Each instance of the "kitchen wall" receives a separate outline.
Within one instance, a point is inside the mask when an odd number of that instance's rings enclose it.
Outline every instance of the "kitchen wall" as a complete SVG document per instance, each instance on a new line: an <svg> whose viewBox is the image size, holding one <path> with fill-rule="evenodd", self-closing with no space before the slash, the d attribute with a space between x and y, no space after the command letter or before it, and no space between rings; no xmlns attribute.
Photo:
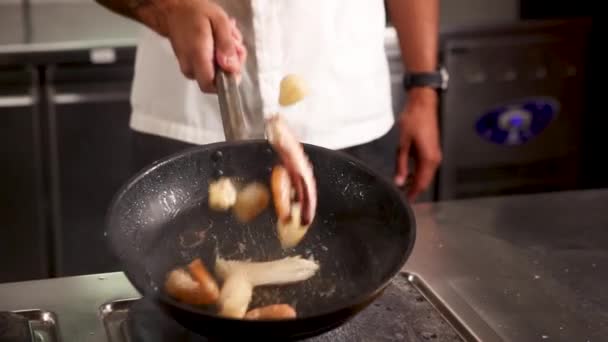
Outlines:
<svg viewBox="0 0 608 342"><path fill-rule="evenodd" d="M440 0L441 22L442 29L458 26L500 22L509 21L515 21L519 19L519 0Z"/></svg>
<svg viewBox="0 0 608 342"><path fill-rule="evenodd" d="M440 0L440 25L442 30L452 29L454 27L501 22L510 22L519 20L520 14L520 0Z"/></svg>

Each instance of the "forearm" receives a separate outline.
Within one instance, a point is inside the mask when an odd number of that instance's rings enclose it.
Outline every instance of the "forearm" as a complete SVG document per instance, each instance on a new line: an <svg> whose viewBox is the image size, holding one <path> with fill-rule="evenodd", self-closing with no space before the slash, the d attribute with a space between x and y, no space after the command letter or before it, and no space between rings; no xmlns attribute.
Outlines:
<svg viewBox="0 0 608 342"><path fill-rule="evenodd" d="M126 17L132 19L139 21L135 13L134 6L130 5L133 2L130 0L94 0L99 4L104 7L116 13Z"/></svg>
<svg viewBox="0 0 608 342"><path fill-rule="evenodd" d="M387 4L391 21L396 30L399 39L403 62L407 71L414 72L419 72L436 71L437 67L439 18L439 0L388 0Z"/></svg>
<svg viewBox="0 0 608 342"><path fill-rule="evenodd" d="M388 0L387 4L391 21L397 32L399 40L403 63L407 72L432 72L437 70L439 18L439 0ZM408 93L408 104L415 107L420 105L425 106L436 107L438 94L431 88L419 87L411 89Z"/></svg>
<svg viewBox="0 0 608 342"><path fill-rule="evenodd" d="M165 35L166 31L161 19L158 17L155 5L152 0L95 0L97 3L113 12L138 22L147 26L156 31L160 34Z"/></svg>

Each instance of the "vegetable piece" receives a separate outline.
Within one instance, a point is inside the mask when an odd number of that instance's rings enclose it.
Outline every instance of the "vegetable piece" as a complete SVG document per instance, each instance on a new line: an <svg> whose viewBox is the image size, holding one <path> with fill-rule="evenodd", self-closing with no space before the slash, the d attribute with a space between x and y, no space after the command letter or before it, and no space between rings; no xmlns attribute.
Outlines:
<svg viewBox="0 0 608 342"><path fill-rule="evenodd" d="M300 211L301 211L299 203L293 203L291 207L291 215L287 221L278 220L277 227L277 231L280 243L283 249L291 248L296 246L301 241L308 231L309 225L306 226L301 224L301 218Z"/></svg>
<svg viewBox="0 0 608 342"><path fill-rule="evenodd" d="M264 184L254 182L247 185L238 193L236 202L233 208L234 213L238 220L242 222L248 222L252 220L262 212L268 205L270 201L270 193L268 189Z"/></svg>
<svg viewBox="0 0 608 342"><path fill-rule="evenodd" d="M279 221L286 222L289 218L291 209L292 185L286 168L281 165L278 165L273 168L271 175L271 187L275 212Z"/></svg>
<svg viewBox="0 0 608 342"><path fill-rule="evenodd" d="M319 270L319 265L315 261L304 259L300 256L293 256L273 261L259 262L228 260L220 258L216 260L215 272L221 279L226 279L232 274L240 273L245 275L247 279L253 286L274 285L280 285L293 283L306 280L312 277Z"/></svg>
<svg viewBox="0 0 608 342"><path fill-rule="evenodd" d="M309 91L305 81L300 77L294 74L288 74L281 80L280 87L279 104L283 106L293 105L301 100L308 95Z"/></svg>
<svg viewBox="0 0 608 342"><path fill-rule="evenodd" d="M218 299L219 295L219 288L216 282L199 258L197 258L191 262L188 266L188 268L192 276L199 284L199 288L200 300L201 304L207 305L215 303Z"/></svg>
<svg viewBox="0 0 608 342"><path fill-rule="evenodd" d="M216 181L210 183L208 191L209 195L208 201L210 209L221 211L225 211L231 208L235 203L237 199L237 191L232 182L229 178L225 177L221 177Z"/></svg>
<svg viewBox="0 0 608 342"><path fill-rule="evenodd" d="M239 273L235 273L226 278L223 285L218 302L219 304L219 315L225 317L239 319L244 317L253 294L253 287L244 274Z"/></svg>
<svg viewBox="0 0 608 342"><path fill-rule="evenodd" d="M285 319L296 318L296 312L294 308L287 304L274 304L250 310L245 315L244 319L257 320L278 320Z"/></svg>
<svg viewBox="0 0 608 342"><path fill-rule="evenodd" d="M266 119L266 133L270 144L280 157L282 165L287 169L292 187L295 191L295 197L294 201L300 203L301 213L301 221L303 225L310 225L314 219L317 205L317 195L316 182L313 170L313 166L305 152L302 145L291 131L281 116L277 114Z"/></svg>
<svg viewBox="0 0 608 342"><path fill-rule="evenodd" d="M192 278L188 272L180 268L178 268L171 271L168 275L165 282L165 290L170 296L180 301L188 304L197 305L203 304L202 296L200 294L200 285Z"/></svg>
<svg viewBox="0 0 608 342"><path fill-rule="evenodd" d="M319 267L316 262L296 256L268 262L257 262L226 260L217 257L215 270L217 275L224 281L218 302L221 316L233 318L243 318L247 311L254 286L273 285L279 285L293 283L309 279L315 274Z"/></svg>

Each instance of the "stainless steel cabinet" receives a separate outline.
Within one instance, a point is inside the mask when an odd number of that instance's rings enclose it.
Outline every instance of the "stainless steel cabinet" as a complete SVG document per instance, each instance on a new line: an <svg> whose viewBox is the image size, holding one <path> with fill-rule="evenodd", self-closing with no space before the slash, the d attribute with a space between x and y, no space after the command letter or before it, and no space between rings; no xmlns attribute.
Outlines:
<svg viewBox="0 0 608 342"><path fill-rule="evenodd" d="M49 277L49 252L47 244L47 227L45 223L45 207L43 179L43 166L41 150L40 119L38 108L39 99L36 87L35 71L27 67L0 67L0 230L2 234L0 238L0 282L27 280Z"/></svg>
<svg viewBox="0 0 608 342"><path fill-rule="evenodd" d="M57 250L55 263L58 276L85 274L118 270L118 263L111 257L104 239L104 226L105 214L112 197L118 189L134 173L131 155L131 133L128 123L130 112L129 96L132 73L132 63L128 60L123 62L98 65L88 63L57 65L48 68L49 130L51 145L51 174L53 213L53 223Z"/></svg>
<svg viewBox="0 0 608 342"><path fill-rule="evenodd" d="M585 62L589 26L576 22L554 22L524 23L459 31L444 35L443 60L451 75L449 88L442 98L441 121L444 157L439 179L439 200L467 197L576 189L581 186L584 97Z"/></svg>

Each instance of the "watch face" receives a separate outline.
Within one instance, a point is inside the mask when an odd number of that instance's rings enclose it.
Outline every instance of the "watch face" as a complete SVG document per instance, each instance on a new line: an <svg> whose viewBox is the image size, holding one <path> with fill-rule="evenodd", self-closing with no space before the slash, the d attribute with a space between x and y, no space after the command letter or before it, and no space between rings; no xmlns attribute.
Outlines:
<svg viewBox="0 0 608 342"><path fill-rule="evenodd" d="M442 90L446 90L448 86L449 82L449 74L447 70L447 69L442 67L439 72L441 77L441 88Z"/></svg>

